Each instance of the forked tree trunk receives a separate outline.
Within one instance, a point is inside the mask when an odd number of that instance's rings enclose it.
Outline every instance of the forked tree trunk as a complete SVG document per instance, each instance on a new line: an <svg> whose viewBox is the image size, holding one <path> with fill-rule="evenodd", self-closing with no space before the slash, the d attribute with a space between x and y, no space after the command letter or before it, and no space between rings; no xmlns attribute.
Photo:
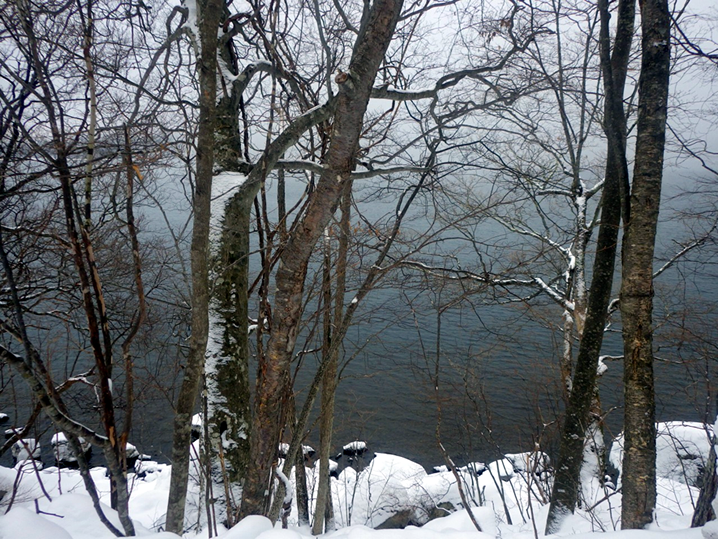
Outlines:
<svg viewBox="0 0 718 539"><path fill-rule="evenodd" d="M332 531L333 522L325 521L327 514L333 514L330 482L329 465L332 439L336 389L337 385L338 349L331 346L333 328L338 328L342 322L344 311L344 298L346 283L346 275L351 204L351 180L345 186L341 202L341 212L339 238L339 247L337 253L335 290L333 296L334 310L331 314L331 293L326 294L327 309L325 313L325 324L329 326L325 332L327 336L324 349L324 354L331 354L322 381L322 389L320 418L319 476L312 534L319 535L325 531ZM329 264L330 260L325 259L325 266ZM326 286L331 287L330 281Z"/></svg>
<svg viewBox="0 0 718 539"><path fill-rule="evenodd" d="M311 201L301 221L289 238L276 275L276 290L272 322L273 326L266 355L258 376L250 444L251 449L250 466L243 494L241 515L266 514L269 510L272 470L282 428L281 409L285 385L294 348L301 316L303 289L309 258L316 243L328 224L339 200L344 182L348 181L352 169L372 86L393 34L401 10L402 0L377 0L373 5L366 24L358 36L348 71L348 78L341 86L337 101L331 145L328 151L324 171L321 175Z"/></svg>
<svg viewBox="0 0 718 539"><path fill-rule="evenodd" d="M558 533L565 517L573 513L578 503L580 490L580 473L583 457L586 434L589 430L591 405L593 400L599 359L611 295L621 214L620 184L628 178L625 151L625 122L622 100L633 26L635 4L634 0L622 0L619 6L618 24L613 53L611 56L608 28L608 3L604 0L598 4L602 12L601 39L601 60L606 90L606 132L608 143L606 174L602 199L601 221L597 242L585 324L579 348L566 415L561 434L559 454L545 534Z"/></svg>
<svg viewBox="0 0 718 539"><path fill-rule="evenodd" d="M643 528L653 520L656 498L655 398L654 391L652 339L653 281L653 260L660 201L666 124L670 58L670 30L671 18L666 0L641 0L642 38L642 53L638 113L636 151L632 188L630 196L630 215L626 220L622 257L622 286L620 295L624 348L624 426L625 438L622 487L622 529Z"/></svg>

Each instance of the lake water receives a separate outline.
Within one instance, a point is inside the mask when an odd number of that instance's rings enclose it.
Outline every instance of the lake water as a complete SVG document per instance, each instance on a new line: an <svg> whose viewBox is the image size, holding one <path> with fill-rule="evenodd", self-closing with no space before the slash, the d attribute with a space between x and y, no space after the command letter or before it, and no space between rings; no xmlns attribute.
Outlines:
<svg viewBox="0 0 718 539"><path fill-rule="evenodd" d="M397 278L369 294L346 340L344 358L354 358L345 366L338 392L335 443L336 449L353 440L365 440L373 451L400 454L429 467L444 463L437 444L437 434L456 462L491 459L500 453L532 450L536 441L549 452L554 451L562 398L557 362L560 349L560 311L548 301L534 301L530 309L525 304L487 305L481 296L472 296L450 308L445 307L457 290L422 291L400 285ZM684 262L660 278L656 302L659 336L656 345L657 412L659 420L702 420L706 413L706 397L716 393L711 384L718 374L708 335L698 335L702 330L715 330L716 276L712 273L709 254L691 258L709 265ZM171 452L172 415L169 400L173 395L148 387L137 406L132 441L143 452L165 461ZM609 435L616 435L622 424L622 363L614 360L601 380L601 396ZM672 238L680 235L680 225L672 222L661 227L661 251L672 252ZM300 403L317 359L309 354L296 386ZM603 354L618 356L623 352L617 325L607 335ZM27 407L21 400L2 402L2 412L23 414ZM151 364L161 360L166 351L147 356ZM373 212L386 212L388 207L374 201ZM313 431L306 442L317 447L318 435ZM434 382L438 357L438 391ZM684 305L697 309L698 313L677 307ZM153 367L161 378L163 367Z"/></svg>

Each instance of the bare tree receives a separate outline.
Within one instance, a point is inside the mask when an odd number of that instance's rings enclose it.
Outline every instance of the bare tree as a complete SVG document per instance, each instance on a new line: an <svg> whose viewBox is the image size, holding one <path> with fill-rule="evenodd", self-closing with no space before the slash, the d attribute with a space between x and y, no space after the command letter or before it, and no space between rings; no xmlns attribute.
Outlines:
<svg viewBox="0 0 718 539"><path fill-rule="evenodd" d="M217 78L217 34L223 11L223 2L218 0L197 1L199 35L197 39L199 48L198 63L199 93L199 124L197 136L195 183L193 193L193 228L190 252L192 284L192 310L190 344L183 380L175 411L172 458L173 465L165 529L179 534L183 533L186 494L189 466L189 450L191 434L191 421L204 365L209 326L209 308L210 294L208 278L209 264L209 254L208 250L214 155L214 136L217 125L216 112Z"/></svg>
<svg viewBox="0 0 718 539"><path fill-rule="evenodd" d="M4 279L11 297L1 323L3 337L2 355L28 383L35 398L59 430L64 431L77 458L83 479L101 519L117 536L121 534L103 515L81 444L80 437L101 448L110 474L112 508L117 508L125 534L135 533L128 511L126 447L132 424L131 417L134 398L133 343L147 315L137 224L134 209L142 159L137 159L130 126L108 122L101 116L102 106L116 107L107 93L100 102L100 87L122 79L121 44L104 41L106 56L96 55L96 25L113 26L103 3L83 2L39 6L26 1L5 6L0 13L8 46L0 62L0 99L2 103L2 234L0 238ZM35 344L38 339L53 332L47 320L61 321L71 335L87 343L88 358L78 352L87 370L57 384L56 379L62 369L52 368L52 351L46 356ZM60 394L71 386L87 385L98 409L99 430L83 425ZM109 244L125 250L132 262L114 285L137 299L129 316L117 307L128 302L116 297L112 286L105 286L110 267ZM113 197L107 197L105 185L112 176L117 178ZM125 399L124 419L117 413L118 399ZM117 62L112 73L102 72L105 63ZM116 361L116 344L121 349L122 361Z"/></svg>
<svg viewBox="0 0 718 539"><path fill-rule="evenodd" d="M602 202L601 220L594 264L593 279L589 295L585 330L582 337L573 378L572 390L562 430L560 450L546 529L546 533L555 533L560 527L565 515L574 511L579 498L580 469L590 420L589 413L596 380L599 359L612 291L617 244L621 215L621 193L628 181L625 145L627 129L623 101L623 96L633 31L635 3L630 1L619 3L617 31L612 48L610 42L608 5L604 2L599 4L601 27L600 35L601 61L606 99L604 127L608 141L606 172Z"/></svg>
<svg viewBox="0 0 718 539"><path fill-rule="evenodd" d="M656 498L655 407L655 388L653 378L653 261L661 191L666 125L670 65L671 19L667 2L659 0L643 0L641 4L642 52L639 92L636 156L631 190L624 219L626 229L622 250L622 282L620 295L624 345L625 439L623 468L622 529L642 528L652 521Z"/></svg>

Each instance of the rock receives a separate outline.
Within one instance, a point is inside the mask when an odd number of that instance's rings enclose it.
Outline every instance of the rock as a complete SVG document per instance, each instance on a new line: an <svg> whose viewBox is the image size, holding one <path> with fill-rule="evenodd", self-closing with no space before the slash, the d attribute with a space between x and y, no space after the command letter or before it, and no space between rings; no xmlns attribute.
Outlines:
<svg viewBox="0 0 718 539"><path fill-rule="evenodd" d="M27 460L39 460L41 453L41 445L33 438L28 438L24 439L21 439L15 442L12 447L11 450L15 463L18 463Z"/></svg>
<svg viewBox="0 0 718 539"><path fill-rule="evenodd" d="M366 442L357 440L343 446L343 454L345 455L358 456L362 455L367 451L368 447Z"/></svg>
<svg viewBox="0 0 718 539"><path fill-rule="evenodd" d="M540 451L533 452L527 452L512 454L506 454L505 457L512 465L514 469L514 472L532 472L537 475L541 475L541 473L550 469L550 458L547 454Z"/></svg>
<svg viewBox="0 0 718 539"><path fill-rule="evenodd" d="M473 462L460 469L472 474L478 477L482 475L488 469L485 463L478 462Z"/></svg>
<svg viewBox="0 0 718 539"><path fill-rule="evenodd" d="M59 468L77 468L77 459L70 447L67 439L64 433L61 432L56 434L52 437L51 442L56 463ZM92 451L92 446L82 438L78 438L85 458L89 459Z"/></svg>
<svg viewBox="0 0 718 539"><path fill-rule="evenodd" d="M445 517L452 513L453 513L457 510L452 503L448 502L443 502L438 505L427 512L427 521L435 520L436 519Z"/></svg>
<svg viewBox="0 0 718 539"><path fill-rule="evenodd" d="M137 461L144 461L152 459L149 455L141 454L136 447L130 443L126 443L126 458L127 468L130 469L136 468Z"/></svg>
<svg viewBox="0 0 718 539"><path fill-rule="evenodd" d="M331 459L329 459L329 473L330 477L338 478L339 474L339 464L335 461Z"/></svg>
<svg viewBox="0 0 718 539"><path fill-rule="evenodd" d="M374 528L378 530L387 529L403 529L411 523L411 518L413 514L412 510L406 509L408 510L402 510L386 519L384 522L383 522Z"/></svg>
<svg viewBox="0 0 718 539"><path fill-rule="evenodd" d="M422 526L429 521L445 517L456 511L455 507L449 502L444 502L428 510L424 509L419 511L408 509L399 511L374 528L378 530L387 529L402 529L408 526Z"/></svg>

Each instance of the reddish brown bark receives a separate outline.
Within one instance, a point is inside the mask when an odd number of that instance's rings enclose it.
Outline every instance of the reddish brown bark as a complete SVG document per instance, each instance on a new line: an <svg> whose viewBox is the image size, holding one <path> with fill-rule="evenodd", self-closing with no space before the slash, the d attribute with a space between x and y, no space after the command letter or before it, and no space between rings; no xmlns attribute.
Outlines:
<svg viewBox="0 0 718 539"><path fill-rule="evenodd" d="M393 34L402 4L402 0L378 0L374 4L363 32L358 37L348 71L349 77L341 86L337 101L332 140L327 155L324 172L321 176L312 199L302 220L288 240L276 277L276 287L271 334L265 358L260 361L250 444L251 449L250 466L243 494L241 515L267 514L269 510L272 474L272 467L276 454L282 427L282 410L291 359L294 349L301 313L304 282L309 258L314 247L336 208L342 191L343 182L347 181L351 172L373 83Z"/></svg>

